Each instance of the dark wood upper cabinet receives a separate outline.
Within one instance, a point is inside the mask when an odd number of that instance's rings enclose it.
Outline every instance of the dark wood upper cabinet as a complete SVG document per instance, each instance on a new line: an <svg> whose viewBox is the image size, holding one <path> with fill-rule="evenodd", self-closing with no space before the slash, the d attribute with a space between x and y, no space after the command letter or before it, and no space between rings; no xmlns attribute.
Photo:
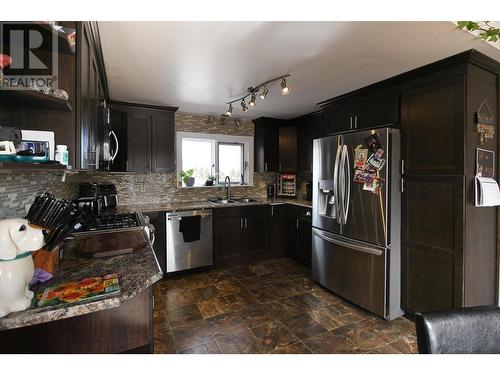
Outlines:
<svg viewBox="0 0 500 375"><path fill-rule="evenodd" d="M284 126L279 128L279 137L278 148L279 152L278 171L281 172L297 172L297 128L294 126Z"/></svg>
<svg viewBox="0 0 500 375"><path fill-rule="evenodd" d="M313 140L322 137L323 133L323 120L321 111L292 120L297 128L297 157L298 171L310 173L312 172L313 155Z"/></svg>
<svg viewBox="0 0 500 375"><path fill-rule="evenodd" d="M374 91L361 96L359 110L359 114L357 118L356 129L363 129L382 126L386 125L394 127L399 126L400 118L400 102L399 98L400 92L399 87Z"/></svg>
<svg viewBox="0 0 500 375"><path fill-rule="evenodd" d="M431 82L413 89L402 91L401 119L403 126L403 136L405 169L408 174L436 175L463 175L464 163L464 114L465 76L462 75L436 82Z"/></svg>
<svg viewBox="0 0 500 375"><path fill-rule="evenodd" d="M77 56L77 72L76 76L77 80L77 140L78 168L85 170L95 170L100 168L100 161L102 137L105 131L104 127L103 118L99 110L99 106L102 101L108 98L107 85L98 27L96 22L79 22L77 28L78 39L76 52Z"/></svg>
<svg viewBox="0 0 500 375"><path fill-rule="evenodd" d="M254 131L254 168L256 172L276 172L278 169L278 134L280 125L282 125L283 121L276 119L264 117L261 117L253 120L255 130Z"/></svg>
<svg viewBox="0 0 500 375"><path fill-rule="evenodd" d="M151 118L152 134L152 172L170 172L175 170L174 142L175 134L174 112L170 112L165 114L152 114Z"/></svg>
<svg viewBox="0 0 500 375"><path fill-rule="evenodd" d="M175 170L175 112L178 108L172 107L165 107L147 106L131 103L113 101L109 104L111 111L111 128L117 135L119 142L119 149L116 161L110 166L110 170L115 171L150 172L170 172Z"/></svg>
<svg viewBox="0 0 500 375"><path fill-rule="evenodd" d="M323 117L323 123L324 135L327 136L336 133L354 129L355 123L357 121L355 117L359 112L359 100L348 99L347 100L343 100L330 105L324 108Z"/></svg>
<svg viewBox="0 0 500 375"><path fill-rule="evenodd" d="M129 112L127 118L127 155L126 170L134 172L146 172L151 170L151 116L149 112L144 110L138 110L134 109Z"/></svg>
<svg viewBox="0 0 500 375"><path fill-rule="evenodd" d="M325 105L323 109L323 123L325 136L340 132L358 129L363 129L388 125L394 126L399 124L399 115L400 111L399 102L399 86L393 88L364 92L351 95L344 99L337 100Z"/></svg>

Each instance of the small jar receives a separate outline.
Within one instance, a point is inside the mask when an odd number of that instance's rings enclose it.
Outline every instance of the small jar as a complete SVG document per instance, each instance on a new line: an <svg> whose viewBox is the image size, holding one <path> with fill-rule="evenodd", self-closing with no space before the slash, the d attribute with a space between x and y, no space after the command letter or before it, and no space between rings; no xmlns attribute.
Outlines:
<svg viewBox="0 0 500 375"><path fill-rule="evenodd" d="M63 165L68 165L69 163L69 153L66 145L57 145L56 147L55 156L55 160L60 162Z"/></svg>

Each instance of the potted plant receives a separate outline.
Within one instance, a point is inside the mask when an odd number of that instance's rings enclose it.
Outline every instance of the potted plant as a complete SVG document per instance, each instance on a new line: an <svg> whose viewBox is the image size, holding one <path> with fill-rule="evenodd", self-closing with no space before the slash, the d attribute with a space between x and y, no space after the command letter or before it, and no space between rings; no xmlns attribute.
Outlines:
<svg viewBox="0 0 500 375"><path fill-rule="evenodd" d="M185 186L190 187L194 186L195 180L194 176L193 178L192 176L194 172L194 169L190 169L186 171L180 171L180 176L182 179L185 185Z"/></svg>
<svg viewBox="0 0 500 375"><path fill-rule="evenodd" d="M212 174L208 175L206 182L205 181L205 186L213 186L217 178L218 174L219 173L215 171L215 164L212 164L211 168L212 170Z"/></svg>

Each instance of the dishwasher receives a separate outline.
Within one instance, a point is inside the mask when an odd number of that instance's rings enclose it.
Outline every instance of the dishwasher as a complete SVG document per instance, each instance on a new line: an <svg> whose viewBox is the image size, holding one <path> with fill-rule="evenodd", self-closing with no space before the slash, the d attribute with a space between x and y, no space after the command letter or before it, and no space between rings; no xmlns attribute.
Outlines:
<svg viewBox="0 0 500 375"><path fill-rule="evenodd" d="M172 212L166 213L166 234L167 250L166 269L167 273L191 269L206 266L211 266L213 263L212 221L212 212L209 208L208 210L203 210ZM186 227L190 228L191 233L186 233Z"/></svg>

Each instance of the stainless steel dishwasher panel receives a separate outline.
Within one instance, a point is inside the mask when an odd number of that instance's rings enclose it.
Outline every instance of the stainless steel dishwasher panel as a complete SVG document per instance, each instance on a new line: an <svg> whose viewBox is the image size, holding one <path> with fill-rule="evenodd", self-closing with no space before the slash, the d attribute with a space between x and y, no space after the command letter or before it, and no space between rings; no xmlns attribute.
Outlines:
<svg viewBox="0 0 500 375"><path fill-rule="evenodd" d="M166 213L166 228L167 256L166 267L167 273L190 269L205 266L209 266L213 264L212 232L212 210L197 210L195 211L186 211ZM198 241L184 242L182 232L178 231L181 219L189 216L201 216L200 223L200 238Z"/></svg>

